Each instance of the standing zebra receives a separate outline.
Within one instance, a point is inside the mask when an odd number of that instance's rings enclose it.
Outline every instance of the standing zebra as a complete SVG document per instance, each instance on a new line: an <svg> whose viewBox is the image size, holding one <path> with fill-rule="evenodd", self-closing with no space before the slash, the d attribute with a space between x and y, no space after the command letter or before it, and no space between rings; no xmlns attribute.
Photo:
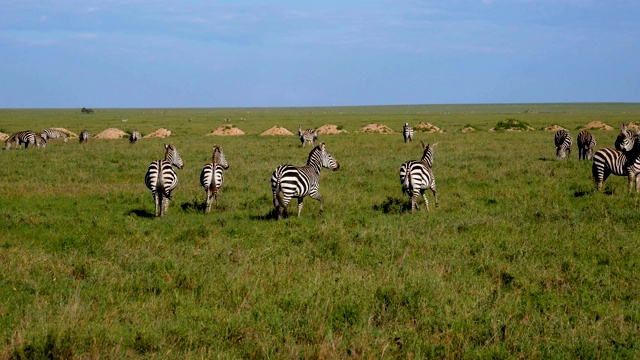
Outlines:
<svg viewBox="0 0 640 360"><path fill-rule="evenodd" d="M438 207L438 202L435 178L432 170L434 150L438 143L431 145L426 145L421 140L421 145L424 149L422 157L420 161L408 161L402 164L400 170L399 175L402 186L402 191L408 194L411 198L411 211L418 210L417 200L420 194L423 196L427 211L429 211L429 205L427 197L425 193L425 189L431 189L434 196L436 207Z"/></svg>
<svg viewBox="0 0 640 360"><path fill-rule="evenodd" d="M556 132L555 135L555 139L556 155L558 160L565 160L566 156L570 154L573 143L573 139L568 131L563 129Z"/></svg>
<svg viewBox="0 0 640 360"><path fill-rule="evenodd" d="M591 133L587 130L583 130L578 134L577 141L579 153L579 159L590 160L592 159L596 143L595 139Z"/></svg>
<svg viewBox="0 0 640 360"><path fill-rule="evenodd" d="M167 215L171 192L178 186L178 178L176 173L172 166L182 169L184 165L179 153L173 144L164 145L166 150L164 160L157 160L151 163L145 176L145 184L151 190L155 205L155 217Z"/></svg>
<svg viewBox="0 0 640 360"><path fill-rule="evenodd" d="M21 144L25 144L25 149L28 148L29 144L36 145L36 134L30 130L25 131L17 132L10 135L5 141L5 149L9 150L14 142L17 149Z"/></svg>
<svg viewBox="0 0 640 360"><path fill-rule="evenodd" d="M320 202L320 215L323 211L323 198L319 191L319 176L322 167L335 171L339 169L340 165L329 152L326 151L325 142L311 149L306 166L298 167L290 165L280 165L273 173L271 179L271 186L273 194L273 203L278 215L278 219L282 219L289 203L293 197L298 198L298 216L299 218L303 205L303 198L308 195Z"/></svg>
<svg viewBox="0 0 640 360"><path fill-rule="evenodd" d="M62 138L64 142L68 142L68 136L64 133L61 131L49 128L43 130L40 134L41 137L45 140Z"/></svg>
<svg viewBox="0 0 640 360"><path fill-rule="evenodd" d="M408 122L403 125L403 131L404 141L405 143L410 142L412 142L414 131L412 126L409 126Z"/></svg>
<svg viewBox="0 0 640 360"><path fill-rule="evenodd" d="M628 192L632 192L635 179L636 192L640 191L639 183L640 179L637 175L640 175L640 137L627 129L624 123L621 128L621 132L618 136L615 143L617 150L606 148L598 150L593 157L592 173L597 191L601 189L604 182L611 174L619 176L628 176Z"/></svg>
<svg viewBox="0 0 640 360"><path fill-rule="evenodd" d="M133 130L131 134L129 140L131 145L137 142L142 137L140 132L137 130Z"/></svg>
<svg viewBox="0 0 640 360"><path fill-rule="evenodd" d="M317 129L309 129L303 130L301 125L298 125L298 135L302 144L303 148L305 144L306 143L310 143L308 144L313 145L315 141L318 137L318 133Z"/></svg>
<svg viewBox="0 0 640 360"><path fill-rule="evenodd" d="M79 141L80 143L84 143L88 142L89 136L90 138L90 133L85 129L80 133L79 137Z"/></svg>
<svg viewBox="0 0 640 360"><path fill-rule="evenodd" d="M215 199L217 209L217 196L223 184L224 180L223 170L227 170L229 166L224 153L222 147L214 145L213 148L212 162L205 165L200 176L200 183L204 188L207 196L206 213L210 212L212 200Z"/></svg>

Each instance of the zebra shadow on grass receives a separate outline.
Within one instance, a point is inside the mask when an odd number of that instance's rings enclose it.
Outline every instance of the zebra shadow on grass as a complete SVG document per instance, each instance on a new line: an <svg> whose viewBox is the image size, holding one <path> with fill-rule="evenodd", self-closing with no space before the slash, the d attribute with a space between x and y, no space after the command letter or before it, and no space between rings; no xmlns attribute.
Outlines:
<svg viewBox="0 0 640 360"><path fill-rule="evenodd" d="M399 214L411 211L411 202L404 198L400 198L387 196L385 200L381 204L377 204L373 205L373 210L382 212L386 214Z"/></svg>
<svg viewBox="0 0 640 360"><path fill-rule="evenodd" d="M154 218L155 216L156 215L152 212L148 210L144 209L135 209L128 212L128 215L134 215L138 217L147 218Z"/></svg>
<svg viewBox="0 0 640 360"><path fill-rule="evenodd" d="M199 201L195 199L194 200L187 202L182 203L181 205L181 209L186 212L195 212L204 213L206 209L206 202L200 201Z"/></svg>

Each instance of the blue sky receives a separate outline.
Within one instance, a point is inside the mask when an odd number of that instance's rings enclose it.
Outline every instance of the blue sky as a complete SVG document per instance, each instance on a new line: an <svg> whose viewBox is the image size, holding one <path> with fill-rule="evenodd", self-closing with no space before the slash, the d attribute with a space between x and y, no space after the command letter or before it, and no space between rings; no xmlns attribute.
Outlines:
<svg viewBox="0 0 640 360"><path fill-rule="evenodd" d="M351 1L292 1L60 0L54 1L0 0L0 108L240 107L553 102L640 102L640 2L635 0L468 0L434 1L411 0Z"/></svg>

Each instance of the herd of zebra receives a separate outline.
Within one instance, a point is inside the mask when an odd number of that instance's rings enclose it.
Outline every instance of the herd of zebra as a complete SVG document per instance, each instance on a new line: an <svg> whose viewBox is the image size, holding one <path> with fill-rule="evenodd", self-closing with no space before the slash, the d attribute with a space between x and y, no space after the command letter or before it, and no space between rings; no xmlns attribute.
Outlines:
<svg viewBox="0 0 640 360"><path fill-rule="evenodd" d="M57 129L48 128L43 130L40 134L37 134L31 130L21 131L11 134L5 141L5 149L9 151L12 147L17 148L24 144L25 149L29 147L29 145L44 149L46 147L48 139L57 139L61 138L64 142L68 142L68 135ZM85 129L79 133L79 140L80 144L88 142L90 135L89 131ZM143 137L138 130L133 130L130 136L129 140L131 144L135 143Z"/></svg>
<svg viewBox="0 0 640 360"><path fill-rule="evenodd" d="M636 192L640 192L640 128L635 132L628 129L626 124L621 124L621 130L616 139L614 145L615 149L611 148L604 148L600 149L594 153L596 142L593 134L586 130L581 131L578 136L577 141L579 152L579 160L589 160L593 159L592 170L592 176L597 190L601 189L604 182L610 175L623 176L628 176L628 191L632 192L635 182ZM556 147L556 156L558 160L563 160L570 154L573 143L573 139L567 130L560 130L555 133L554 143Z"/></svg>
<svg viewBox="0 0 640 360"><path fill-rule="evenodd" d="M293 198L298 199L297 210L297 217L301 214L304 198L308 196L319 201L320 207L318 214L322 214L324 199L319 190L319 178L322 167L336 172L340 167L340 163L326 150L326 144L322 142L310 151L306 165L300 167L287 164L279 166L273 172L271 178L272 199L275 213L278 219L283 219L286 214L287 207ZM178 186L178 176L173 167L180 169L184 168L184 163L174 144L165 145L165 155L163 159L154 161L149 165L145 178L145 184L152 194L154 200L156 217L166 216L172 191ZM401 165L399 174L403 192L408 194L411 199L411 211L418 210L417 199L421 194L424 198L426 209L429 210L429 203L425 191L429 189L433 192L436 207L438 206L437 193L435 179L432 169L434 154L434 150L438 143L427 145L420 141L424 152L420 161L407 161ZM206 213L210 212L213 200L217 203L217 198L224 181L224 172L229 166L222 147L214 144L213 149L212 160L203 167L200 176L200 182L206 193ZM312 144L317 138L317 130L303 130L299 125L299 136L303 147L307 142Z"/></svg>

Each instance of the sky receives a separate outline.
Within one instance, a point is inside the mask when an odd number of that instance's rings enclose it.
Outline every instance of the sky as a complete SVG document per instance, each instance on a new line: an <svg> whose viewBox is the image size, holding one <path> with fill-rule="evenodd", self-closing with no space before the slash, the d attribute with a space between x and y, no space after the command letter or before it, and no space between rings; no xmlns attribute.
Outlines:
<svg viewBox="0 0 640 360"><path fill-rule="evenodd" d="M419 0L339 0L275 1L239 0L208 1L188 0L0 0L0 108L164 108L187 107L272 107L431 104L600 102L640 102L640 0L459 0L441 1Z"/></svg>

